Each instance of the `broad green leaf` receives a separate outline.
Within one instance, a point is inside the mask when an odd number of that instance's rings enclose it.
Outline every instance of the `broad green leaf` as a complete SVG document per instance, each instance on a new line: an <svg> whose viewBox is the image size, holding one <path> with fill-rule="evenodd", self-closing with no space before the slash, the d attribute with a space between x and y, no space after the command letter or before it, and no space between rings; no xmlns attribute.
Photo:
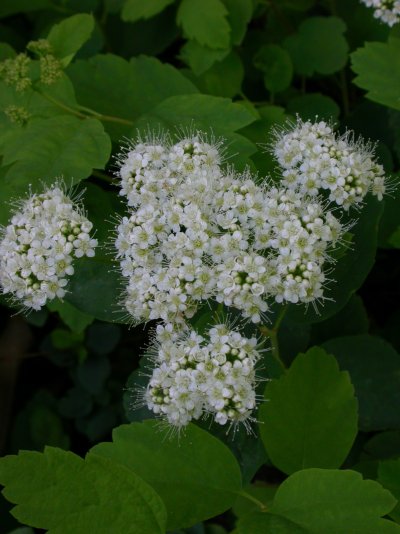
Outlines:
<svg viewBox="0 0 400 534"><path fill-rule="evenodd" d="M378 473L378 481L388 490L389 490L396 499L400 499L400 459L396 459L392 460L387 460L379 462ZM399 502L396 506L389 514L396 522L400 522L400 506Z"/></svg>
<svg viewBox="0 0 400 534"><path fill-rule="evenodd" d="M243 165L248 163L248 157L256 151L256 146L241 135L234 133L241 128L253 122L255 118L253 114L242 106L232 102L228 99L207 95L194 94L170 97L141 117L136 126L144 132L148 131L149 126L156 129L161 126L176 134L176 128L181 126L193 129L200 129L208 133L212 132L217 137L223 137L229 146L229 162Z"/></svg>
<svg viewBox="0 0 400 534"><path fill-rule="evenodd" d="M309 467L334 468L340 467L349 452L357 433L357 403L348 373L340 371L335 358L319 348L312 348L307 353L298 355L287 372L280 379L269 382L265 390L265 402L259 410L260 432L268 455L274 465L287 474Z"/></svg>
<svg viewBox="0 0 400 534"><path fill-rule="evenodd" d="M62 20L62 21L51 28L47 38L51 45L54 55L61 60L64 67L70 63L76 53L90 37L94 28L94 19L92 15L81 13Z"/></svg>
<svg viewBox="0 0 400 534"><path fill-rule="evenodd" d="M119 141L128 134L134 124L134 120L143 113L147 112L166 98L176 95L198 93L197 88L174 67L167 64L163 64L155 58L146 57L132 58L131 62L114 55L109 54L96 56L85 61L77 61L69 67L68 73L74 83L77 99L80 104L105 115L115 116L121 123L110 121L104 122L105 127L111 136L113 140Z"/></svg>
<svg viewBox="0 0 400 534"><path fill-rule="evenodd" d="M287 107L287 112L294 115L298 114L304 121L309 120L314 121L317 115L319 120L331 121L333 119L338 119L340 113L340 109L336 102L331 98L320 93L310 93L298 96L297 96L289 100Z"/></svg>
<svg viewBox="0 0 400 534"><path fill-rule="evenodd" d="M393 430L391 431L387 431L376 434L370 439L367 442L364 446L364 451L375 459L385 460L400 457L400 430Z"/></svg>
<svg viewBox="0 0 400 534"><path fill-rule="evenodd" d="M344 22L340 19L336 17L312 17L303 21L300 25L297 33L288 37L284 42L284 46L290 54L294 65L295 71L299 74L307 76L312 76L315 72L326 75L334 73L344 68L347 62L348 45L343 34L346 28Z"/></svg>
<svg viewBox="0 0 400 534"><path fill-rule="evenodd" d="M231 28L231 45L240 45L244 38L246 33L248 23L250 22L253 11L253 4L252 0L222 0L228 11L228 22Z"/></svg>
<svg viewBox="0 0 400 534"><path fill-rule="evenodd" d="M217 62L221 61L229 54L230 50L226 49L217 50L201 45L194 40L188 40L183 46L180 51L180 59L187 64L196 76L199 76L205 72Z"/></svg>
<svg viewBox="0 0 400 534"><path fill-rule="evenodd" d="M232 52L221 61L216 63L199 77L193 80L203 93L213 94L212 95L232 98L241 92L241 88L244 72L243 66L239 55L234 52Z"/></svg>
<svg viewBox="0 0 400 534"><path fill-rule="evenodd" d="M400 413L398 409L400 401L400 356L389 343L380 338L366 335L348 336L333 339L323 344L324 349L334 355L338 361L340 368L349 372L359 404L359 428L364 431L373 431L391 429L400 429Z"/></svg>
<svg viewBox="0 0 400 534"><path fill-rule="evenodd" d="M33 527L46 529L55 534L83 534L89 532L103 533L118 532L127 532L127 524L131 532L138 532L145 534L165 533L165 508L160 498L152 488L130 470L106 458L90 454L84 460L72 453L53 448L47 447L44 453L21 451L18 456L8 456L0 459L0 483L5 486L3 494L11 502L17 505L12 512L18 520Z"/></svg>
<svg viewBox="0 0 400 534"><path fill-rule="evenodd" d="M178 25L182 26L185 36L191 39L195 39L199 44L207 46L213 49L225 49L229 47L230 41L230 27L226 19L227 10L221 0L182 0L177 13L177 21Z"/></svg>
<svg viewBox="0 0 400 534"><path fill-rule="evenodd" d="M74 332L80 333L84 331L88 325L92 323L95 317L88 315L74 307L74 306L66 301L62 301L58 299L49 302L47 306L49 310L53 312L57 312L64 323Z"/></svg>
<svg viewBox="0 0 400 534"><path fill-rule="evenodd" d="M370 480L363 480L360 474L353 471L307 469L293 474L281 484L275 496L272 506L268 510L269 514L258 512L246 516L239 520L238 528L239 534L262 534L267 532L271 534L360 534L395 534L400 532L400 526L381 518L392 510L396 502L393 496L378 483Z"/></svg>
<svg viewBox="0 0 400 534"><path fill-rule="evenodd" d="M95 454L104 456L122 464L136 473L154 488L164 501L168 514L167 529L182 528L222 513L232 506L241 487L240 471L236 461L229 449L209 433L190 423L179 436L167 436L161 432L157 421L147 421L143 423L133 423L121 426L113 431L113 443L102 443L91 449Z"/></svg>
<svg viewBox="0 0 400 534"><path fill-rule="evenodd" d="M353 293L360 288L373 265L375 260L379 222L383 209L383 203L370 196L358 214L358 220L351 230L353 236L351 246L343 257L338 260L329 274L330 282L325 290L325 295L327 299L317 306L316 311L311 305L305 310L303 306L297 306L289 305L288 314L291 319L300 323L307 322L312 323L322 321L332 316L344 307Z"/></svg>
<svg viewBox="0 0 400 534"><path fill-rule="evenodd" d="M141 19L148 19L156 15L165 9L169 5L175 2L175 0L126 0L123 6L121 14L123 20L129 22L134 22Z"/></svg>
<svg viewBox="0 0 400 534"><path fill-rule="evenodd" d="M103 168L109 158L111 147L109 137L104 131L102 124L97 119L88 119L82 120L72 116L63 115L49 118L32 120L25 128L14 129L7 138L1 149L3 156L3 165L11 165L4 179L16 185L23 185L27 188L30 183L36 186L39 182L47 184L53 183L56 177L64 177L67 186L89 176L94 168Z"/></svg>
<svg viewBox="0 0 400 534"><path fill-rule="evenodd" d="M275 93L283 91L289 87L292 79L293 71L292 62L290 56L286 50L279 46L274 44L269 44L267 45L263 45L257 52L253 60L255 66L264 73L264 82L265 86L271 93Z"/></svg>
<svg viewBox="0 0 400 534"><path fill-rule="evenodd" d="M367 90L367 98L384 105L395 109L400 110L400 97L398 89L400 82L400 38L391 37L387 43L375 42L365 43L364 47L357 50L351 54L352 68L357 75L353 81L358 87Z"/></svg>
<svg viewBox="0 0 400 534"><path fill-rule="evenodd" d="M251 512L259 511L260 505L255 501L250 499L247 495L249 495L264 505L267 509L271 506L275 494L279 486L261 482L257 482L243 488L243 494L237 498L232 510L237 517L242 517Z"/></svg>

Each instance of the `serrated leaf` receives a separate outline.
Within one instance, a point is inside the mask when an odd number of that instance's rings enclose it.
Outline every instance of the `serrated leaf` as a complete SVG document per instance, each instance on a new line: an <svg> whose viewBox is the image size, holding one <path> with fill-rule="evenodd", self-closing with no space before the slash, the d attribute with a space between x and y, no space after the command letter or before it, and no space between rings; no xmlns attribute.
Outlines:
<svg viewBox="0 0 400 534"><path fill-rule="evenodd" d="M348 44L343 34L346 28L344 22L340 19L336 17L312 17L303 21L300 25L297 33L288 37L284 42L284 46L288 51L291 56L295 70L299 75L312 76L315 72L326 75L334 73L342 69L347 63Z"/></svg>
<svg viewBox="0 0 400 534"><path fill-rule="evenodd" d="M176 134L176 128L180 126L203 130L208 133L212 132L217 137L221 136L226 140L229 147L229 163L236 163L243 166L248 162L248 157L257 150L255 145L242 136L234 132L253 122L255 118L252 113L239 104L232 103L229 99L207 95L194 94L196 95L185 95L168 98L139 119L136 126L144 132L148 131L149 125L157 130L161 126Z"/></svg>
<svg viewBox="0 0 400 534"><path fill-rule="evenodd" d="M396 499L400 499L400 459L393 459L379 462L378 473L378 480L385 488L389 490ZM400 522L400 504L398 503L397 505L389 514L396 522Z"/></svg>
<svg viewBox="0 0 400 534"><path fill-rule="evenodd" d="M293 70L292 62L290 56L286 50L279 46L274 44L269 44L267 45L263 45L257 52L253 60L255 66L264 73L264 82L265 86L271 93L275 93L283 91L288 88L292 80Z"/></svg>
<svg viewBox="0 0 400 534"><path fill-rule="evenodd" d="M64 19L58 24L52 27L47 37L47 39L52 47L52 51L56 57L60 59L63 66L67 66L71 61L77 52L90 37L93 31L95 22L93 16L85 13L81 13Z"/></svg>
<svg viewBox="0 0 400 534"><path fill-rule="evenodd" d="M225 49L229 47L230 41L230 27L226 19L228 11L220 0L182 0L177 13L177 22L183 29L186 36L191 39L194 39L200 43L213 49Z"/></svg>
<svg viewBox="0 0 400 534"><path fill-rule="evenodd" d="M323 344L323 348L335 356L338 361L340 368L349 372L359 404L359 428L364 431L373 431L391 429L400 429L400 413L398 409L400 402L400 356L389 343L380 338L366 335L348 336L333 339Z"/></svg>
<svg viewBox="0 0 400 534"><path fill-rule="evenodd" d="M400 82L400 38L391 37L387 43L375 42L365 43L364 47L358 49L351 54L352 69L357 75L353 82L359 87L368 91L366 97L371 100L395 109L400 110L400 97L398 89Z"/></svg>
<svg viewBox="0 0 400 534"><path fill-rule="evenodd" d="M95 318L79 310L72 305L66 301L61 301L58 299L49 302L47 306L50 311L57 312L62 320L73 332L80 333L84 331L88 325L92 323Z"/></svg>
<svg viewBox="0 0 400 534"><path fill-rule="evenodd" d="M395 534L400 532L400 526L380 518L392 510L396 502L393 496L376 482L362 479L361 475L353 471L307 469L293 474L281 484L275 496L272 506L267 513L256 512L240 519L238 526L239 534L262 534L266 532L273 534L320 534L324 533L345 534Z"/></svg>
<svg viewBox="0 0 400 534"><path fill-rule="evenodd" d="M196 76L198 76L204 73L217 62L221 61L229 54L230 50L228 49L215 50L201 45L196 40L188 40L183 46L180 51L180 59L187 64Z"/></svg>
<svg viewBox="0 0 400 534"><path fill-rule="evenodd" d="M97 455L101 455L120 463L135 472L153 487L161 497L166 505L168 514L167 529L182 528L219 514L231 507L236 498L235 493L241 490L241 480L239 467L234 457L227 447L209 433L190 423L179 436L167 436L160 431L157 421L147 421L145 422L119 426L113 433L113 443L103 443L96 446L91 450ZM193 499L195 495L195 506Z"/></svg>
<svg viewBox="0 0 400 534"><path fill-rule="evenodd" d="M252 0L222 0L228 11L228 21L231 28L231 45L240 45L244 38L246 33L248 23L250 22L254 6Z"/></svg>
<svg viewBox="0 0 400 534"><path fill-rule="evenodd" d="M173 95L197 93L198 89L174 67L167 64L162 64L158 59L143 56L133 59L129 62L118 56L109 54L92 57L88 60L75 62L68 68L68 73L74 83L77 100L82 105L94 109L102 114L114 116L122 120L121 124L109 121L104 122L105 127L113 139L120 142L123 136L127 134L132 128L133 122L137 117L153 108L163 100Z"/></svg>
<svg viewBox="0 0 400 534"><path fill-rule="evenodd" d="M25 128L12 130L1 148L3 156L3 165L11 165L4 179L17 186L22 185L27 188L30 183L34 185L40 182L47 184L53 183L55 178L63 176L67 184L76 183L90 175L93 168L103 168L108 160L111 149L111 144L108 136L104 131L102 124L97 119L88 119L82 120L72 116L63 115L44 119L34 119Z"/></svg>
<svg viewBox="0 0 400 534"><path fill-rule="evenodd" d="M5 487L3 493L6 498L17 505L12 513L18 520L30 526L46 529L55 534L83 534L90 531L98 533L121 532L138 532L145 534L165 533L165 508L160 498L153 489L130 470L106 458L90 454L84 460L72 453L53 448L47 447L44 453L21 451L18 456L8 456L0 459L0 481Z"/></svg>
<svg viewBox="0 0 400 534"><path fill-rule="evenodd" d="M175 0L146 0L144 3L143 0L126 0L122 8L121 16L124 21L130 22L134 22L141 19L148 19L156 15L161 12L169 5L175 2Z"/></svg>
<svg viewBox="0 0 400 534"><path fill-rule="evenodd" d="M309 467L334 468L340 467L349 452L357 433L357 403L348 373L341 372L335 359L323 350L316 347L297 357L286 374L268 383L264 394L266 402L259 409L260 431L268 456L274 465L287 474Z"/></svg>

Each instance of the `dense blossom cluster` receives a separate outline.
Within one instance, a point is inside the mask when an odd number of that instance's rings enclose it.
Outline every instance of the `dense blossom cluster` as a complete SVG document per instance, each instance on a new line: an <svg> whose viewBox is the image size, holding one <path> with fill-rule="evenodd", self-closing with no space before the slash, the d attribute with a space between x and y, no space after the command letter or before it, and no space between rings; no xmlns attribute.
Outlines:
<svg viewBox="0 0 400 534"><path fill-rule="evenodd" d="M115 243L123 275L128 279L125 306L135 322L159 319L169 322L182 322L193 316L200 302L212 298L221 303L239 310L245 318L257 323L268 308L267 299L283 302L311 302L322 297L325 278L322 267L329 259L329 249L335 245L343 233L342 225L320 200L289 189L257 185L249 173L237 174L230 170L223 174L218 146L206 143L199 135L171 145L164 140L138 143L121 156L121 194L127 197L132 212L120 222Z"/></svg>
<svg viewBox="0 0 400 534"><path fill-rule="evenodd" d="M216 422L223 425L229 421L234 423L247 421L256 405L255 385L256 381L255 365L260 358L256 339L243 337L240 333L223 324L216 325L207 332L206 337L201 336L189 328L176 332L173 325L157 326L156 339L149 353L154 365L148 386L144 393L144 399L150 409L156 414L164 417L175 427L185 426L191 419L198 419L204 414L211 414Z"/></svg>
<svg viewBox="0 0 400 534"><path fill-rule="evenodd" d="M97 241L89 236L93 225L85 216L80 208L63 191L59 185L54 185L41 194L34 194L21 203L20 210L14 214L9 225L3 229L0 244L0 283L4 294L9 294L27 308L38 310L49 300L65 295L68 276L74 274L73 259L84 256L93 257Z"/></svg>
<svg viewBox="0 0 400 534"><path fill-rule="evenodd" d="M400 0L361 0L366 6L374 8L374 17L379 19L383 22L390 26L392 26L400 22Z"/></svg>
<svg viewBox="0 0 400 534"><path fill-rule="evenodd" d="M298 192L302 195L316 196L324 190L328 193L330 201L339 205L346 209L353 205L360 204L369 191L381 200L385 190L384 168L373 160L373 151L369 145L363 145L361 141L354 142L349 133L341 136L335 134L330 125L323 121L314 123L307 121L298 120L296 125L276 132L272 151L282 169L282 184L288 188Z"/></svg>

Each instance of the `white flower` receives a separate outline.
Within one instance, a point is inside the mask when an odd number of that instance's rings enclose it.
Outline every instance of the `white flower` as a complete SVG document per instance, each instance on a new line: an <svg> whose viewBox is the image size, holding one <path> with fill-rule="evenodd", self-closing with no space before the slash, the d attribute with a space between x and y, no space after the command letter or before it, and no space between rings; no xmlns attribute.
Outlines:
<svg viewBox="0 0 400 534"><path fill-rule="evenodd" d="M379 19L383 22L390 26L394 25L400 21L400 0L360 0L368 7L374 7L374 17Z"/></svg>
<svg viewBox="0 0 400 534"><path fill-rule="evenodd" d="M22 202L20 211L14 214L9 225L2 230L2 238L0 242L0 283L4 294L9 294L22 303L25 307L37 310L44 306L48 300L65 296L66 276L72 275L74 271L72 263L74 257L93 256L97 241L89 236L92 226L78 205L65 194L60 185L57 183L40 194L34 194Z"/></svg>

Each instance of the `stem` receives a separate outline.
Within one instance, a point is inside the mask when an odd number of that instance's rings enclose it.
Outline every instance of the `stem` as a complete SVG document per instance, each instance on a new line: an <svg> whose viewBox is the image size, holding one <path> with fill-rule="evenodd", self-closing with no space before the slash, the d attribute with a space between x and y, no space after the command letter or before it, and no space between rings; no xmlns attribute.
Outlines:
<svg viewBox="0 0 400 534"><path fill-rule="evenodd" d="M45 93L40 92L41 96L42 96L46 99L62 109L80 118L86 118L90 115L104 122L110 122L122 124L130 126L134 125L133 121L125 119L118 117L108 115L104 115L83 106L78 106L78 109L70 107ZM80 109L86 113L83 113L78 110Z"/></svg>
<svg viewBox="0 0 400 534"><path fill-rule="evenodd" d="M92 176L93 176L109 184L114 184L115 182L115 180L111 177L105 173L104 173L101 171L94 169L92 171Z"/></svg>
<svg viewBox="0 0 400 534"><path fill-rule="evenodd" d="M278 335L278 331L287 309L287 307L283 306L272 328L268 328L268 327L264 325L259 328L262 335L270 339L272 351L272 355L279 365L282 371L286 373L286 367L280 356L279 348Z"/></svg>
<svg viewBox="0 0 400 534"><path fill-rule="evenodd" d="M266 505L256 498L250 494L243 490L242 489L239 493L240 496L245 498L251 501L257 505L261 510L262 511L267 511L267 509Z"/></svg>

